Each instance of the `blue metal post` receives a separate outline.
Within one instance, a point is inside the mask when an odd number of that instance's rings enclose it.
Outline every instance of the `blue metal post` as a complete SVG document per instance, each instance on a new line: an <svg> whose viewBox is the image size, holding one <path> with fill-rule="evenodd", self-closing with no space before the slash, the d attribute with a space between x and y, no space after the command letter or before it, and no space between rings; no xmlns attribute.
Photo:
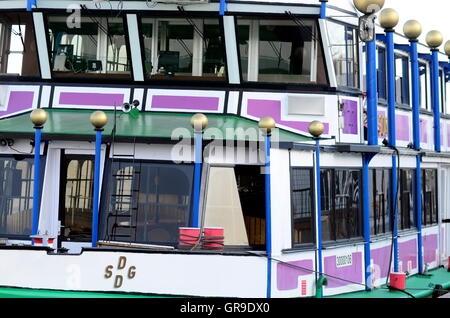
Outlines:
<svg viewBox="0 0 450 318"><path fill-rule="evenodd" d="M92 228L92 247L96 247L98 239L98 227L99 207L100 185L100 168L101 154L102 134L103 128L96 128L96 142L95 151L94 174L94 184L93 205Z"/></svg>
<svg viewBox="0 0 450 318"><path fill-rule="evenodd" d="M270 161L270 155L271 141L270 132L267 132L267 135L265 137L265 194L266 216L266 242L267 264L267 268L268 272L267 277L267 290L266 292L267 298L271 298L272 272L271 264L272 250L271 211L271 184Z"/></svg>
<svg viewBox="0 0 450 318"><path fill-rule="evenodd" d="M320 19L326 19L326 12L327 4L328 0L320 0L321 4L320 11Z"/></svg>
<svg viewBox="0 0 450 318"><path fill-rule="evenodd" d="M432 49L432 68L431 77L432 90L431 88L432 94L432 103L434 118L434 130L435 152L441 152L441 139L440 135L441 131L440 126L440 106L439 83L439 61L438 57L439 49Z"/></svg>
<svg viewBox="0 0 450 318"><path fill-rule="evenodd" d="M27 11L32 11L33 6L36 6L36 0L27 0Z"/></svg>
<svg viewBox="0 0 450 318"><path fill-rule="evenodd" d="M367 133L368 145L374 146L378 145L378 120L377 107L378 103L377 98L377 80L376 57L376 41L366 42L366 54L367 58L366 65L367 95ZM371 155L363 155L362 175L363 177L363 217L365 246L365 267L366 289L371 290L370 282L368 281L371 274L370 269L371 252L370 249L370 211L369 180L369 164L373 156Z"/></svg>
<svg viewBox="0 0 450 318"><path fill-rule="evenodd" d="M220 0L219 14L223 16L224 15L226 10L227 10L227 5L226 0Z"/></svg>
<svg viewBox="0 0 450 318"><path fill-rule="evenodd" d="M318 289L317 288L318 297L322 299L323 293L323 288L321 282L324 276L323 273L323 250L322 233L321 210L321 181L320 176L321 178L320 159L320 138L316 138L315 159L315 163L316 185L315 189L317 200L317 210L317 235L318 239L317 239L318 261L317 259L318 265L319 279L320 285Z"/></svg>
<svg viewBox="0 0 450 318"><path fill-rule="evenodd" d="M395 64L394 41L393 37L394 32L391 28L386 30L386 46L387 74L387 85L388 89L387 93L388 111L388 133L389 145L392 147L396 147L396 97L395 74ZM393 228L394 244L394 271L398 272L399 259L398 258L398 213L397 202L393 199L391 202L391 216L394 216ZM391 190L391 198L395 198L397 193L397 157L395 153L392 155Z"/></svg>
<svg viewBox="0 0 450 318"><path fill-rule="evenodd" d="M410 40L411 77L412 85L412 106L413 128L413 139L414 149L418 151L421 149L420 142L420 119L419 115L420 111L420 80L418 58L418 40ZM415 202L415 207L418 232L417 236L418 238L418 263L419 273L423 273L422 235L422 202L421 179L421 156L419 153L416 157L416 165Z"/></svg>
<svg viewBox="0 0 450 318"><path fill-rule="evenodd" d="M35 126L35 142L34 165L34 181L33 194L32 227L32 236L37 235L38 233L38 229L40 209L40 157L41 135L41 131L43 127ZM34 238L31 243L34 244Z"/></svg>
<svg viewBox="0 0 450 318"><path fill-rule="evenodd" d="M194 146L195 150L194 157L195 155L194 164L194 182L193 205L193 212L192 227L198 227L200 222L199 218L200 204L201 171L202 167L202 134L203 134L202 130L194 130Z"/></svg>

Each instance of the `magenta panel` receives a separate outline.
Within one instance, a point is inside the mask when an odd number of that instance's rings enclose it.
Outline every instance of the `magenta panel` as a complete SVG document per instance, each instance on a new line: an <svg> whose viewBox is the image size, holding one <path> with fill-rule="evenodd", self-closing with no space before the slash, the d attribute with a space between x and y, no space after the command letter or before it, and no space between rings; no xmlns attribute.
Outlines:
<svg viewBox="0 0 450 318"><path fill-rule="evenodd" d="M7 109L4 111L0 111L0 116L4 116L7 115L21 111L31 109L33 106L34 92L32 91L11 91L10 94L7 106Z"/></svg>
<svg viewBox="0 0 450 318"><path fill-rule="evenodd" d="M151 108L153 109L157 108L162 109L176 109L191 110L198 111L196 110L205 111L217 111L219 108L219 97L205 97L183 96L173 96L157 95L153 95L152 99Z"/></svg>
<svg viewBox="0 0 450 318"><path fill-rule="evenodd" d="M312 274L314 269L312 260L300 260L296 261L281 263L277 263L277 289L281 291L289 290L293 290L298 288L298 277L306 276Z"/></svg>
<svg viewBox="0 0 450 318"><path fill-rule="evenodd" d="M91 93L69 92L60 92L59 104L62 105L91 106L109 106L113 107L116 106L120 107L124 102L125 94L100 93Z"/></svg>
<svg viewBox="0 0 450 318"><path fill-rule="evenodd" d="M333 288L351 285L356 283L363 284L363 274L362 270L363 266L362 261L362 252L352 253L352 264L348 266L342 267L337 267L336 262L336 256L329 256L324 258L324 273L326 274L328 282L327 288Z"/></svg>
<svg viewBox="0 0 450 318"><path fill-rule="evenodd" d="M396 115L396 130L397 140L402 141L409 141L410 139L410 132L409 127L410 129L409 121L409 117L406 115Z"/></svg>

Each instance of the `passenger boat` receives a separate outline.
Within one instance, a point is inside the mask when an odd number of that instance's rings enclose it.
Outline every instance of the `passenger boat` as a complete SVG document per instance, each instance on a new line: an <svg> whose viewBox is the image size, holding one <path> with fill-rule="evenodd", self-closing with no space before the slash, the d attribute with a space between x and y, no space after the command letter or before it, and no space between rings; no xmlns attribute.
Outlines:
<svg viewBox="0 0 450 318"><path fill-rule="evenodd" d="M408 21L402 30L395 10L382 8L384 1L300 0L175 0L119 1L13 0L0 2L0 168L0 296L84 295L105 296L189 296L255 298L345 297L436 297L450 288L450 275L447 271L450 252L450 102L448 98L450 41L442 52L443 38L437 30L428 32L426 43L416 41L422 31L419 21Z"/></svg>

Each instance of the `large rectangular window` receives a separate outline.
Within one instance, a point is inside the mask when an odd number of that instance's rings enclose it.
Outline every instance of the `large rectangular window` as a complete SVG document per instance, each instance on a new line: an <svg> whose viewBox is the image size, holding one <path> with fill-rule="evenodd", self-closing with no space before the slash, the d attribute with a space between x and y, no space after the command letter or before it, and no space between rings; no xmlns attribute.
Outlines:
<svg viewBox="0 0 450 318"><path fill-rule="evenodd" d="M225 80L225 48L220 24L218 19L202 19L185 17L187 18L143 18L142 23L145 60L145 69L147 78L186 79Z"/></svg>
<svg viewBox="0 0 450 318"><path fill-rule="evenodd" d="M361 171L350 169L321 169L321 198L323 241L337 241L354 238L358 238L362 236L360 187L361 180Z"/></svg>
<svg viewBox="0 0 450 318"><path fill-rule="evenodd" d="M307 244L315 243L314 218L314 186L312 170L304 168L293 168L291 171L291 184L292 212L293 234L293 245Z"/></svg>
<svg viewBox="0 0 450 318"><path fill-rule="evenodd" d="M370 212L370 229L371 235L378 235L391 232L390 200L390 195L389 191L390 187L391 173L391 169L371 169L369 172L370 198L371 205Z"/></svg>
<svg viewBox="0 0 450 318"><path fill-rule="evenodd" d="M359 88L359 69L358 54L359 50L357 33L354 27L340 23L328 21L328 32L332 57L338 85L342 86Z"/></svg>
<svg viewBox="0 0 450 318"><path fill-rule="evenodd" d="M415 174L413 169L400 169L400 178L399 182L400 184L399 203L398 207L399 223L399 229L404 230L410 229L415 226L414 207L413 203L414 197L414 192Z"/></svg>
<svg viewBox="0 0 450 318"><path fill-rule="evenodd" d="M31 235L32 214L34 179L34 165L33 158L24 158L0 157L0 235L4 237L19 237Z"/></svg>
<svg viewBox="0 0 450 318"><path fill-rule="evenodd" d="M237 21L237 29L242 77L244 81L278 83L294 83L327 84L327 80L322 47L316 21L308 18L295 18L283 20L253 19L239 17Z"/></svg>
<svg viewBox="0 0 450 318"><path fill-rule="evenodd" d="M36 45L33 20L31 13L4 13L0 14L0 75L12 75L36 77L40 76L39 62Z"/></svg>
<svg viewBox="0 0 450 318"><path fill-rule="evenodd" d="M387 92L386 94L387 89L386 84L387 86L386 79L386 49L383 47L377 47L377 80L378 98L386 100L387 98Z"/></svg>
<svg viewBox="0 0 450 318"><path fill-rule="evenodd" d="M437 169L423 169L421 173L422 197L422 224L426 226L438 224L438 204L437 181Z"/></svg>
<svg viewBox="0 0 450 318"><path fill-rule="evenodd" d="M424 62L419 62L419 104L421 109L427 110L431 110L429 105L428 102L428 64Z"/></svg>
<svg viewBox="0 0 450 318"><path fill-rule="evenodd" d="M173 246L178 245L178 238L179 228L190 226L190 221L193 178L193 165L183 165L156 163L141 161L128 161L120 160L113 162L107 184L105 203L102 209L102 231L100 236L103 240L112 241L132 242Z"/></svg>
<svg viewBox="0 0 450 318"><path fill-rule="evenodd" d="M122 78L131 76L131 63L129 57L126 40L126 36L123 19L115 17L107 17L82 15L81 17L61 16L48 16L49 37L51 49L51 65L54 76L97 77L108 73L108 77L117 77Z"/></svg>

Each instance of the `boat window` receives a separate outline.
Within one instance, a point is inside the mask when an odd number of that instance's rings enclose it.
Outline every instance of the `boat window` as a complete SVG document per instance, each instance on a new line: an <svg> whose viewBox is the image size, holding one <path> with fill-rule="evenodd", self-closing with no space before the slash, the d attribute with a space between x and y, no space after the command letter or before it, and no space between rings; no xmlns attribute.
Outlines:
<svg viewBox="0 0 450 318"><path fill-rule="evenodd" d="M420 108L426 110L431 110L428 101L428 64L424 62L419 62L419 97Z"/></svg>
<svg viewBox="0 0 450 318"><path fill-rule="evenodd" d="M328 33L330 44L330 48L331 52L338 85L341 86L359 88L359 68L358 53L359 51L357 34L355 28L351 26L331 21L327 21L328 25Z"/></svg>
<svg viewBox="0 0 450 318"><path fill-rule="evenodd" d="M218 19L178 18L161 18L157 19L147 18L143 18L142 22L143 38L145 57L144 56L146 76L151 79L186 79L225 80L225 51L223 38L221 29Z"/></svg>
<svg viewBox="0 0 450 318"><path fill-rule="evenodd" d="M423 169L421 179L422 179L421 184L423 189L422 192L422 225L431 225L438 224L438 208L437 204L438 200L437 187L437 169Z"/></svg>
<svg viewBox="0 0 450 318"><path fill-rule="evenodd" d="M399 228L402 230L412 229L415 225L415 219L413 207L413 199L414 194L413 192L415 180L415 175L413 169L400 169L400 190L398 210L399 216Z"/></svg>
<svg viewBox="0 0 450 318"><path fill-rule="evenodd" d="M131 64L127 50L126 35L122 18L112 17L86 16L84 14L79 21L72 21L71 17L61 16L49 16L48 21L49 37L51 49L51 65L54 76L74 77L96 77L100 76L117 77L122 78L131 76Z"/></svg>
<svg viewBox="0 0 450 318"><path fill-rule="evenodd" d="M32 214L34 179L34 165L33 158L24 158L19 160L14 158L0 157L0 235L4 237L15 237L28 236L31 234Z"/></svg>
<svg viewBox="0 0 450 318"><path fill-rule="evenodd" d="M293 231L293 243L294 245L306 244L315 242L314 221L314 199L313 197L314 193L313 186L314 186L312 170L303 168L293 168L291 171L291 187Z"/></svg>
<svg viewBox="0 0 450 318"><path fill-rule="evenodd" d="M395 76L396 98L396 102L398 106L398 104L405 105L409 105L409 92L410 94L409 85L409 60L407 56L397 55L395 57Z"/></svg>
<svg viewBox="0 0 450 318"><path fill-rule="evenodd" d="M2 13L0 16L0 75L10 75L36 77L40 77L40 72L32 16L30 13Z"/></svg>
<svg viewBox="0 0 450 318"><path fill-rule="evenodd" d="M386 51L384 47L377 47L377 80L378 98L386 100L387 99L387 95L386 93L387 89L386 84L387 86L386 79Z"/></svg>
<svg viewBox="0 0 450 318"><path fill-rule="evenodd" d="M190 226L191 203L193 179L193 165L183 165L156 163L140 161L124 161L120 160L112 163L106 195L102 209L102 228L100 236L103 240L108 241L130 242L161 245L174 246L178 245L179 228Z"/></svg>
<svg viewBox="0 0 450 318"><path fill-rule="evenodd" d="M208 187L206 201L204 223L204 227L224 227L224 244L228 247L243 247L255 249L265 249L265 195L264 176L261 172L261 166L238 166L234 167L211 167L208 179Z"/></svg>
<svg viewBox="0 0 450 318"><path fill-rule="evenodd" d="M441 113L444 114L448 113L447 108L446 99L447 101L446 94L447 94L446 87L446 80L445 69L439 69L439 92L441 100L440 99Z"/></svg>
<svg viewBox="0 0 450 318"><path fill-rule="evenodd" d="M68 156L63 162L63 166L62 170L65 178L62 182L64 194L64 198L61 203L62 205L61 222L64 227L63 237L68 240L75 241L91 241L92 235L92 222L93 192L94 160L91 158L80 158Z"/></svg>
<svg viewBox="0 0 450 318"><path fill-rule="evenodd" d="M360 192L361 174L360 170L328 169L321 169L321 201L323 241L336 241L354 238L358 238L362 236L362 224Z"/></svg>
<svg viewBox="0 0 450 318"><path fill-rule="evenodd" d="M390 200L390 195L389 191L390 187L390 181L391 169L371 169L369 172L370 200L371 203L370 216L371 235L377 235L391 232L391 227L390 208L389 204Z"/></svg>
<svg viewBox="0 0 450 318"><path fill-rule="evenodd" d="M283 20L251 19L241 17L237 18L237 35L239 47L242 77L244 81L255 82L284 83L327 84L323 53L316 20L306 18L299 18Z"/></svg>

